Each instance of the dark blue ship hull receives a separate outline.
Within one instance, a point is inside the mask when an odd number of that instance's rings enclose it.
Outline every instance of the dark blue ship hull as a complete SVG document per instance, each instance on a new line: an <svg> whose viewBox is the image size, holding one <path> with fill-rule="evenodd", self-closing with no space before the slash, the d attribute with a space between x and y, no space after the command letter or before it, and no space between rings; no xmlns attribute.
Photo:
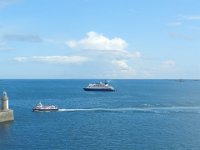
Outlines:
<svg viewBox="0 0 200 150"><path fill-rule="evenodd" d="M96 88L82 88L86 91L110 91L111 92L116 90L112 89L106 88L108 89L104 88L98 88L100 89Z"/></svg>
<svg viewBox="0 0 200 150"><path fill-rule="evenodd" d="M32 111L35 112L49 112L58 111L60 109L37 109L33 108Z"/></svg>

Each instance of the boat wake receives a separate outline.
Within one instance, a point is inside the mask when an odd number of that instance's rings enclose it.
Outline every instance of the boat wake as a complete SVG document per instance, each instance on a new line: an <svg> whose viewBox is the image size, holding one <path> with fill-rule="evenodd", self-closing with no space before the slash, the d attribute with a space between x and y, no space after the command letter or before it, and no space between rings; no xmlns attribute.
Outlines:
<svg viewBox="0 0 200 150"><path fill-rule="evenodd" d="M60 109L57 111L62 112L134 112L151 113L200 113L200 106L191 107L179 106L173 107L134 107L118 108L87 108L71 109Z"/></svg>

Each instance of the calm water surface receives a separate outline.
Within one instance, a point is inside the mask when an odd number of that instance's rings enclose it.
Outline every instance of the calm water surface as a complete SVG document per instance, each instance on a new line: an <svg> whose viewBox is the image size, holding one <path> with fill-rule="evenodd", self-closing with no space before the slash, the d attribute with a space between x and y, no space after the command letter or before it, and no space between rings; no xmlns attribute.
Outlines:
<svg viewBox="0 0 200 150"><path fill-rule="evenodd" d="M0 123L0 150L30 150L51 149L59 150L63 149L74 150L139 150L171 149L180 150L200 150L200 81L196 80L185 80L181 82L177 80L111 80L110 83L116 88L116 92L87 92L81 89L91 82L96 82L100 80L0 80L0 91L6 90L8 94L10 106L14 111L15 120L12 122ZM32 112L32 107L40 101L45 104L54 104L61 108L59 112L50 112L42 113Z"/></svg>

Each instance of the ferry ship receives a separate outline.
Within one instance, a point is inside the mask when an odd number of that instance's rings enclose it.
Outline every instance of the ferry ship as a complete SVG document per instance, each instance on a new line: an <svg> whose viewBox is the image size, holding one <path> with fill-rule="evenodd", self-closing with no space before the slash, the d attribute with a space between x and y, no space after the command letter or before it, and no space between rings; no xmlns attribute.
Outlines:
<svg viewBox="0 0 200 150"><path fill-rule="evenodd" d="M54 105L43 105L40 101L35 107L34 106L32 110L33 112L36 111L58 111L59 110L58 107L57 107Z"/></svg>
<svg viewBox="0 0 200 150"><path fill-rule="evenodd" d="M108 84L109 83L105 80L104 84L103 82L91 84L91 82L87 87L83 88L85 91L115 91L114 87Z"/></svg>

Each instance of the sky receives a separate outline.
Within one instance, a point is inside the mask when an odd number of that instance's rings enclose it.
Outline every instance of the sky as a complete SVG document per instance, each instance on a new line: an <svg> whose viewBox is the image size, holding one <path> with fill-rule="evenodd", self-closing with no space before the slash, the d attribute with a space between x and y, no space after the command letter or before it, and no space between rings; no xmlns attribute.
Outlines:
<svg viewBox="0 0 200 150"><path fill-rule="evenodd" d="M186 79L200 79L200 0L0 0L0 78L3 79Z"/></svg>

